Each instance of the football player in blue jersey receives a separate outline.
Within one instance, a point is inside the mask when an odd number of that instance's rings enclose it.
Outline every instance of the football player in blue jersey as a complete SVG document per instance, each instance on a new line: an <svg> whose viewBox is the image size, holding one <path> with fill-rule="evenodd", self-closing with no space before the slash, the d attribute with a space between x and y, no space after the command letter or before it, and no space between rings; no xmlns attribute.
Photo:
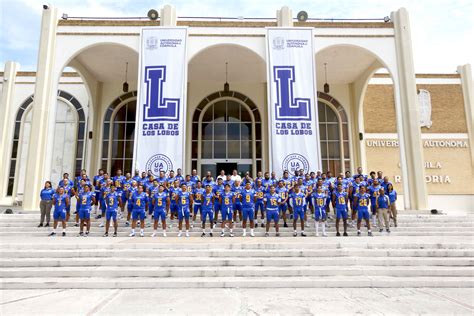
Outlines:
<svg viewBox="0 0 474 316"><path fill-rule="evenodd" d="M255 214L255 219L257 228L259 224L258 215L260 209L261 219L261 227L265 227L265 216L264 197L267 192L268 192L262 184L262 180L257 178L256 183L254 189L256 193Z"/></svg>
<svg viewBox="0 0 474 316"><path fill-rule="evenodd" d="M121 192L119 193L114 185L110 185L110 191L106 194L105 199L106 207L106 217L105 232L103 237L108 237L108 234L110 225L110 221L113 220L114 230L113 238L117 236L117 232L118 224L117 218L118 210L119 206L122 207ZM115 180L118 181L120 180Z"/></svg>
<svg viewBox="0 0 474 316"><path fill-rule="evenodd" d="M176 199L178 195L181 190L178 183L180 181L173 181L172 184L169 189L170 201L170 220L174 220L175 216L177 217L178 215L178 206L177 199Z"/></svg>
<svg viewBox="0 0 474 316"><path fill-rule="evenodd" d="M279 206L281 203L281 199L279 195L275 191L275 186L271 185L270 188L270 192L266 194L264 200L266 207L266 230L265 237L269 237L269 230L271 221L273 221L275 226L276 236L278 237L280 236L279 229L279 213L278 215Z"/></svg>
<svg viewBox="0 0 474 316"><path fill-rule="evenodd" d="M286 188L285 183L282 179L278 182L278 186L276 189L277 194L280 195L281 200L282 202L279 206L279 210L280 216L283 220L284 224L284 227L288 227L287 221L287 217L286 213L288 209L287 203L289 195L288 193L288 189Z"/></svg>
<svg viewBox="0 0 474 316"><path fill-rule="evenodd" d="M197 183L197 181L200 181L200 177L198 176L197 171L196 169L193 169L191 175L191 181L194 181L192 182Z"/></svg>
<svg viewBox="0 0 474 316"><path fill-rule="evenodd" d="M206 219L209 219L210 226L210 230L209 234L211 238L213 236L213 232L214 212L213 210L214 202L215 197L212 191L212 185L207 183L205 191L206 190L202 197L202 209L201 213L202 227L203 231L201 237L205 237L206 231L205 232L205 227Z"/></svg>
<svg viewBox="0 0 474 316"><path fill-rule="evenodd" d="M66 236L66 207L69 203L69 199L68 195L64 192L64 188L59 187L57 191L53 196L53 206L54 204L53 221L54 219L53 229L49 236L56 236L56 229L58 225L58 221L61 221L62 225L62 236Z"/></svg>
<svg viewBox="0 0 474 316"><path fill-rule="evenodd" d="M343 190L343 184L338 182L336 191L333 194L333 206L336 212L336 236L340 236L339 229L339 223L341 218L343 221L344 231L343 236L348 236L347 231L347 220L348 216L347 211L348 195L347 191Z"/></svg>
<svg viewBox="0 0 474 316"><path fill-rule="evenodd" d="M186 237L190 237L189 232L190 224L189 220L190 216L190 209L193 203L193 197L191 193L187 191L187 187L186 184L181 184L181 192L180 190L176 197L176 202L178 206L178 215L179 227L178 237L182 237L182 225L183 219L185 220L186 232ZM180 180L176 180L177 183Z"/></svg>
<svg viewBox="0 0 474 316"><path fill-rule="evenodd" d="M373 222L373 226L377 228L376 218L377 220L377 210L376 201L380 194L380 189L381 187L378 181L375 177L372 181L371 185L369 186L367 190L371 197L371 209ZM372 176L372 171L371 174Z"/></svg>
<svg viewBox="0 0 474 316"><path fill-rule="evenodd" d="M360 236L361 234L360 227L361 229L361 224L362 220L365 220L368 231L368 236L372 236L370 224L370 214L368 209L370 200L370 195L366 191L366 186L361 186L358 193L354 194L354 204L358 213L357 218L357 235Z"/></svg>
<svg viewBox="0 0 474 316"><path fill-rule="evenodd" d="M233 217L234 223L237 223L242 221L242 208L241 195L242 187L239 180L234 180L233 185L232 184L231 189L234 193L235 197L234 208L234 213ZM237 220L237 216L238 214L238 218Z"/></svg>
<svg viewBox="0 0 474 316"><path fill-rule="evenodd" d="M244 189L240 193L240 198L242 205L242 219L243 237L247 236L246 235L246 227L247 221L250 221L250 236L254 238L254 216L255 210L256 194L252 187L250 182L246 182Z"/></svg>
<svg viewBox="0 0 474 316"><path fill-rule="evenodd" d="M177 169L177 173L175 178L178 180L179 180L180 184L181 185L184 181L185 180L182 174L182 170L183 169L179 168Z"/></svg>
<svg viewBox="0 0 474 316"><path fill-rule="evenodd" d="M321 182L317 187L316 191L313 191L312 195L313 203L315 209L314 214L315 222L316 236L319 237L319 226L321 223L322 231L322 235L327 238L326 230L326 226L324 222L326 221L326 200L328 197L326 193L323 189Z"/></svg>
<svg viewBox="0 0 474 316"><path fill-rule="evenodd" d="M80 222L80 227L79 236L83 236L87 237L89 235L91 223L90 222L91 211L92 207L96 201L95 200L95 196L94 192L91 192L91 185L86 184L82 193L77 192L77 199L80 204L80 210L79 214ZM83 229L84 225L86 225L86 232L84 236Z"/></svg>
<svg viewBox="0 0 474 316"><path fill-rule="evenodd" d="M235 195L231 190L231 186L227 183L224 190L219 197L221 213L222 221L221 227L222 231L221 233L221 237L225 237L225 227L229 227L230 237L234 237L233 230L233 206L235 202Z"/></svg>
<svg viewBox="0 0 474 316"><path fill-rule="evenodd" d="M155 237L157 233L158 224L161 219L163 231L163 237L166 237L166 215L169 209L170 203L170 199L168 194L164 190L164 185L160 184L157 191L154 191L152 198L152 203L154 208L153 213L154 211L154 231L151 237Z"/></svg>
<svg viewBox="0 0 474 316"><path fill-rule="evenodd" d="M353 181L349 187L349 201L351 208L351 227L355 226L354 225L354 221L356 220L357 210L357 204L355 204L354 199L355 201L355 196L359 193L360 189L361 185L362 186L360 177L356 177Z"/></svg>
<svg viewBox="0 0 474 316"><path fill-rule="evenodd" d="M223 179L221 178L219 178L216 185L214 185L213 190L214 196L215 194L214 209L214 226L218 225L217 224L218 219L218 215L220 211L221 207L220 200L220 196L224 190Z"/></svg>
<svg viewBox="0 0 474 316"><path fill-rule="evenodd" d="M100 195L101 181L103 180L105 171L103 169L99 169L98 172L98 174L93 177L93 181L95 196L94 213L97 218L99 218L102 216L98 214L98 210L99 206L98 204L100 200Z"/></svg>
<svg viewBox="0 0 474 316"><path fill-rule="evenodd" d="M202 221L202 210L203 204L202 206L203 200L203 196L206 190L202 187L202 183L198 180L194 189L193 190L193 198L194 202L193 207L193 214L192 225L191 225L193 228L197 217L198 212L199 213Z"/></svg>
<svg viewBox="0 0 474 316"><path fill-rule="evenodd" d="M133 192L131 199L132 211L132 228L129 237L135 237L135 228L139 219L140 221L140 236L144 238L144 230L146 214L146 209L148 205L148 197L144 190L144 186L140 184L137 188L137 192Z"/></svg>
<svg viewBox="0 0 474 316"><path fill-rule="evenodd" d="M296 237L297 235L297 220L300 219L301 223L301 236L306 238L306 234L304 233L305 221L305 209L304 207L306 203L306 198L310 195L307 193L305 193L300 190L300 185L296 184L290 198L290 202L293 208L294 214L293 224L294 232L293 236ZM298 179L301 180L303 179Z"/></svg>
<svg viewBox="0 0 474 316"><path fill-rule="evenodd" d="M133 203L132 199L133 195L138 189L138 183L136 180L132 180L131 183L131 185L127 193L127 220L125 224L125 226L129 226L130 224L131 216L133 212Z"/></svg>

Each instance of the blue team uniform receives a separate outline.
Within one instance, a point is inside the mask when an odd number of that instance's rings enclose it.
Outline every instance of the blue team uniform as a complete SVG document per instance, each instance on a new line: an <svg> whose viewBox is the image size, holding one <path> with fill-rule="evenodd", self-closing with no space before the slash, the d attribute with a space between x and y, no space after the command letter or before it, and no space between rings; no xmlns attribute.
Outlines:
<svg viewBox="0 0 474 316"><path fill-rule="evenodd" d="M168 195L167 193L163 191L164 192L155 192L153 196L154 203L154 207L153 216L155 221L158 220L166 220L166 206Z"/></svg>
<svg viewBox="0 0 474 316"><path fill-rule="evenodd" d="M80 203L79 217L81 220L85 220L90 219L90 213L91 211L94 194L94 193L90 191L88 192L82 192L82 193L78 195L78 203Z"/></svg>
<svg viewBox="0 0 474 316"><path fill-rule="evenodd" d="M288 193L288 189L284 186L285 187L277 187L276 190L277 193L280 197L283 202L287 197ZM282 203L284 204L279 205L279 208L280 212L286 212L287 210L287 203Z"/></svg>
<svg viewBox="0 0 474 316"><path fill-rule="evenodd" d="M319 193L316 191L317 192L313 192L312 196L315 213L314 216L315 216L315 220L318 221L322 220L322 221L326 220L326 205L327 195L323 192Z"/></svg>
<svg viewBox="0 0 474 316"><path fill-rule="evenodd" d="M175 214L179 213L178 212L178 203L176 202L176 198L181 190L179 187L173 187L175 186L171 187L170 187L169 191L171 203L170 204L170 211Z"/></svg>
<svg viewBox="0 0 474 316"><path fill-rule="evenodd" d="M233 201L234 193L231 191L227 192L223 191L221 195L221 213L222 219L223 221L228 220L228 221L232 220L233 216Z"/></svg>
<svg viewBox="0 0 474 316"><path fill-rule="evenodd" d="M178 214L178 219L181 220L183 219L188 220L190 216L190 208L189 210L190 203L190 199L191 193L187 191L185 192L180 191L178 194L178 205L179 209Z"/></svg>
<svg viewBox="0 0 474 316"><path fill-rule="evenodd" d="M368 210L370 198L370 194L366 193L362 194L363 193L358 193L353 196L357 198L357 206L356 204L358 214L358 218L359 220L363 219L368 220L370 219L370 215Z"/></svg>
<svg viewBox="0 0 474 316"><path fill-rule="evenodd" d="M266 207L266 213L267 223L271 222L273 219L276 224L278 222L279 218L279 204L281 201L281 197L276 193L273 194L269 193L265 195Z"/></svg>
<svg viewBox="0 0 474 316"><path fill-rule="evenodd" d="M217 217L219 210L220 212L220 207L219 198L223 191L224 191L224 187L225 186L221 185L220 186L216 184L213 189L213 192L216 198L215 197L214 206L214 210L216 213L216 217Z"/></svg>
<svg viewBox="0 0 474 316"><path fill-rule="evenodd" d="M193 191L193 206L194 210L193 210L195 214L200 213L202 217L202 206L203 196L205 192L205 189L201 187L202 188L195 188Z"/></svg>
<svg viewBox="0 0 474 316"><path fill-rule="evenodd" d="M341 218L346 219L348 218L347 207L348 198L348 194L345 190L341 192L337 191L334 193L335 199L336 218L340 219Z"/></svg>
<svg viewBox="0 0 474 316"><path fill-rule="evenodd" d="M106 220L109 221L112 219L115 221L117 218L117 214L119 203L119 198L121 198L121 194L116 191L114 192L110 192L106 195L105 199L106 207L107 205L106 212Z"/></svg>
<svg viewBox="0 0 474 316"><path fill-rule="evenodd" d="M300 191L299 193L294 192L291 196L291 200L294 214L294 219L296 220L300 219L304 220L305 208L306 201L306 197L304 193Z"/></svg>
<svg viewBox="0 0 474 316"><path fill-rule="evenodd" d="M134 193L137 192L137 187L135 187L131 186L128 191L128 196L127 209L129 213L132 213L133 211L133 203L132 198Z"/></svg>
<svg viewBox="0 0 474 316"><path fill-rule="evenodd" d="M237 187L236 186L232 186L232 191L234 192L235 200L234 206L234 210L241 211L242 209L242 204L240 198L242 189L244 189L241 186Z"/></svg>
<svg viewBox="0 0 474 316"><path fill-rule="evenodd" d="M258 213L259 209L262 213L264 210L264 197L266 193L266 191L265 187L261 186L255 188L256 196L257 198L255 204L255 212Z"/></svg>
<svg viewBox="0 0 474 316"><path fill-rule="evenodd" d="M211 191L211 193L207 193L205 192L202 196L202 209L201 218L204 223L206 220L206 216L212 222L214 221L213 202L214 195Z"/></svg>
<svg viewBox="0 0 474 316"><path fill-rule="evenodd" d="M371 198L371 208L372 214L376 215L376 200L379 196L380 195L379 191L381 187L380 185L379 185L375 187L371 185L371 186L368 187L368 193L370 194Z"/></svg>
<svg viewBox="0 0 474 316"><path fill-rule="evenodd" d="M132 211L132 219L135 220L139 220L137 219L144 220L146 217L146 211L145 211L148 200L148 195L144 192L143 191L140 195L136 190L131 197Z"/></svg>
<svg viewBox="0 0 474 316"><path fill-rule="evenodd" d="M97 201L99 201L101 197L100 198L100 193L101 183L104 178L103 176L97 175L93 177L93 181L95 190L95 197Z"/></svg>
<svg viewBox="0 0 474 316"><path fill-rule="evenodd" d="M60 195L56 192L53 196L55 200L53 218L56 222L58 220L65 221L66 219L66 200L68 199L68 195L64 193L65 194Z"/></svg>
<svg viewBox="0 0 474 316"><path fill-rule="evenodd" d="M242 210L243 220L248 220L253 221L254 219L254 215L255 211L254 210L255 204L254 200L256 192L252 189L246 190L248 189L242 189L241 194L242 206Z"/></svg>

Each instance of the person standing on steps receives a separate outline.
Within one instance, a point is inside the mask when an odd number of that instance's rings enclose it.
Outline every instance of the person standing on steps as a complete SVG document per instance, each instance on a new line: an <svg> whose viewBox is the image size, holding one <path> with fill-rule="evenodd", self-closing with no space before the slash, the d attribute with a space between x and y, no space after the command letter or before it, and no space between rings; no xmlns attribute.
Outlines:
<svg viewBox="0 0 474 316"><path fill-rule="evenodd" d="M390 201L389 197L385 194L385 190L382 186L379 191L379 195L376 201L376 203L378 218L379 232L383 232L383 228L385 227L387 233L390 233L389 222L389 213Z"/></svg>
<svg viewBox="0 0 474 316"><path fill-rule="evenodd" d="M50 181L46 181L43 188L40 193L40 214L41 212L40 219L40 223L37 227L43 227L43 224L46 217L46 222L45 227L49 227L50 217L51 210L53 205L53 197L55 193L55 192Z"/></svg>
<svg viewBox="0 0 474 316"><path fill-rule="evenodd" d="M370 223L370 214L368 209L370 200L370 195L366 191L366 186L360 186L359 193L354 194L354 207L357 211L357 235L360 236L361 234L361 224L362 220L365 220L368 231L368 236L372 236L371 228Z"/></svg>
<svg viewBox="0 0 474 316"><path fill-rule="evenodd" d="M62 225L62 236L64 237L66 234L66 208L69 204L69 199L68 195L64 192L64 188L59 186L58 192L53 195L53 203L54 207L53 218L54 222L53 226L53 230L49 236L56 236L56 229L58 225L58 221L61 221Z"/></svg>
<svg viewBox="0 0 474 316"><path fill-rule="evenodd" d="M343 190L342 183L338 183L336 191L333 194L332 200L333 202L333 207L336 212L336 236L340 236L339 227L339 223L342 218L344 230L343 236L348 236L347 231L347 222L348 216L347 207L348 199L348 195L347 191Z"/></svg>

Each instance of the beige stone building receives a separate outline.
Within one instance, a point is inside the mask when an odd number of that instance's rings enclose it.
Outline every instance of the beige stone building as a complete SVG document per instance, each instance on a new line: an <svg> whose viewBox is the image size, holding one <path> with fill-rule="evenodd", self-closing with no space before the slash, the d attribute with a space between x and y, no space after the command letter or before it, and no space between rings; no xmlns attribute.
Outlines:
<svg viewBox="0 0 474 316"><path fill-rule="evenodd" d="M409 20L407 10L401 8L384 21L346 22L296 21L290 9L284 6L273 20L223 20L178 18L174 7L164 6L158 20L100 20L59 18L57 8L49 7L43 12L37 72L21 72L17 63L8 61L0 77L1 100L0 175L0 203L7 205L21 203L25 209L38 208L39 192L45 179L57 184L63 172L75 175L84 167L91 176L101 167L112 173L119 169L131 171L135 123L140 31L143 26L185 26L189 27L188 48L187 128L184 172L197 168L198 172L237 169L255 174L257 170L268 170L270 153L269 149L265 37L266 27L314 27L314 54L317 78L319 123L323 171L330 170L336 174L346 171L354 172L361 165L365 172L382 170L391 178L400 194L400 205L410 209L445 208L472 208L474 188L472 72L469 65L460 66L450 74L414 74ZM224 92L225 63L228 63L228 80L231 92ZM123 89L124 81L128 83L128 92ZM323 88L326 83L330 86L326 93Z"/></svg>

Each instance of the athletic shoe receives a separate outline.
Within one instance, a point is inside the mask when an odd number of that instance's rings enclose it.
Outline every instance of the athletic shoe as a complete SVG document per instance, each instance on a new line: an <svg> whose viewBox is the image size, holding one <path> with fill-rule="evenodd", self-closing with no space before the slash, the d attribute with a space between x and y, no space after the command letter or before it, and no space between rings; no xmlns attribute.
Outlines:
<svg viewBox="0 0 474 316"><path fill-rule="evenodd" d="M167 237L166 232L163 232L163 237Z"/></svg>
<svg viewBox="0 0 474 316"><path fill-rule="evenodd" d="M85 233L85 237L87 237L89 235L89 231L86 231Z"/></svg>
<svg viewBox="0 0 474 316"><path fill-rule="evenodd" d="M66 236L66 232L62 232L62 236L65 237Z"/></svg>
<svg viewBox="0 0 474 316"><path fill-rule="evenodd" d="M144 232L140 232L140 237L144 237Z"/></svg>
<svg viewBox="0 0 474 316"><path fill-rule="evenodd" d="M251 232L250 235L251 237L255 237L254 233Z"/></svg>
<svg viewBox="0 0 474 316"><path fill-rule="evenodd" d="M129 237L135 237L135 233L133 232L129 234Z"/></svg>
<svg viewBox="0 0 474 316"><path fill-rule="evenodd" d="M341 236L339 232L338 233L337 231L336 236L339 236L337 237Z"/></svg>
<svg viewBox="0 0 474 316"><path fill-rule="evenodd" d="M104 233L103 237L108 237L108 233Z"/></svg>
<svg viewBox="0 0 474 316"><path fill-rule="evenodd" d="M269 237L269 233L267 231L265 234L265 237Z"/></svg>
<svg viewBox="0 0 474 316"><path fill-rule="evenodd" d="M278 231L276 234L276 237L280 237L280 233Z"/></svg>
<svg viewBox="0 0 474 316"><path fill-rule="evenodd" d="M38 228L43 227L43 224L41 223L36 227Z"/></svg>
<svg viewBox="0 0 474 316"><path fill-rule="evenodd" d="M150 237L156 237L156 233L154 233L156 232L152 233Z"/></svg>
<svg viewBox="0 0 474 316"><path fill-rule="evenodd" d="M220 237L225 237L225 233L223 232L221 232Z"/></svg>
<svg viewBox="0 0 474 316"><path fill-rule="evenodd" d="M140 226L140 221L137 221L137 226Z"/></svg>
<svg viewBox="0 0 474 316"><path fill-rule="evenodd" d="M210 237L213 237L213 233L211 232L209 233Z"/></svg>
<svg viewBox="0 0 474 316"><path fill-rule="evenodd" d="M203 232L201 235L201 237L205 237L206 234Z"/></svg>
<svg viewBox="0 0 474 316"><path fill-rule="evenodd" d="M83 232L80 232L78 236L81 237L84 235Z"/></svg>
<svg viewBox="0 0 474 316"><path fill-rule="evenodd" d="M322 236L324 237L328 237L327 233L323 233Z"/></svg>
<svg viewBox="0 0 474 316"><path fill-rule="evenodd" d="M182 232L179 232L177 236L177 237L181 237L182 236Z"/></svg>
<svg viewBox="0 0 474 316"><path fill-rule="evenodd" d="M287 223L285 221L283 226L285 227L288 227Z"/></svg>
<svg viewBox="0 0 474 316"><path fill-rule="evenodd" d="M345 232L344 231L343 236L348 236L347 232Z"/></svg>
<svg viewBox="0 0 474 316"><path fill-rule="evenodd" d="M357 233L357 236L361 236L361 232L359 230Z"/></svg>
<svg viewBox="0 0 474 316"><path fill-rule="evenodd" d="M261 225L262 228L266 226L265 225L263 222Z"/></svg>
<svg viewBox="0 0 474 316"><path fill-rule="evenodd" d="M74 226L75 227L79 227L79 223L75 223Z"/></svg>
<svg viewBox="0 0 474 316"><path fill-rule="evenodd" d="M246 231L244 229L242 236L242 237L246 237Z"/></svg>
<svg viewBox="0 0 474 316"><path fill-rule="evenodd" d="M102 221L99 225L99 227L104 227L104 223Z"/></svg>
<svg viewBox="0 0 474 316"><path fill-rule="evenodd" d="M297 232L294 232L293 235L295 237L297 237Z"/></svg>
<svg viewBox="0 0 474 316"><path fill-rule="evenodd" d="M372 232L368 232L368 236L373 236Z"/></svg>
<svg viewBox="0 0 474 316"><path fill-rule="evenodd" d="M51 232L48 236L54 236L57 234L55 232Z"/></svg>
<svg viewBox="0 0 474 316"><path fill-rule="evenodd" d="M185 235L186 237L190 237L190 236L189 232L186 232Z"/></svg>
<svg viewBox="0 0 474 316"><path fill-rule="evenodd" d="M50 226L49 223L45 223L47 224L43 227L49 227Z"/></svg>
<svg viewBox="0 0 474 316"><path fill-rule="evenodd" d="M388 233L390 233L390 229L387 228L386 231Z"/></svg>
<svg viewBox="0 0 474 316"><path fill-rule="evenodd" d="M95 218L98 219L102 218L102 215L99 215Z"/></svg>
<svg viewBox="0 0 474 316"><path fill-rule="evenodd" d="M318 237L320 236L319 233L316 233L315 236Z"/></svg>
<svg viewBox="0 0 474 316"><path fill-rule="evenodd" d="M117 232L114 232L113 235L113 237L117 237Z"/></svg>
<svg viewBox="0 0 474 316"><path fill-rule="evenodd" d="M234 237L234 234L232 233L230 233L230 237Z"/></svg>
<svg viewBox="0 0 474 316"><path fill-rule="evenodd" d="M379 228L379 232L382 233L383 231L382 227L380 230Z"/></svg>
<svg viewBox="0 0 474 316"><path fill-rule="evenodd" d="M301 235L302 237L306 237L307 235L306 234L302 232Z"/></svg>
<svg viewBox="0 0 474 316"><path fill-rule="evenodd" d="M126 221L125 226L129 227L128 226L131 224L127 221Z"/></svg>

